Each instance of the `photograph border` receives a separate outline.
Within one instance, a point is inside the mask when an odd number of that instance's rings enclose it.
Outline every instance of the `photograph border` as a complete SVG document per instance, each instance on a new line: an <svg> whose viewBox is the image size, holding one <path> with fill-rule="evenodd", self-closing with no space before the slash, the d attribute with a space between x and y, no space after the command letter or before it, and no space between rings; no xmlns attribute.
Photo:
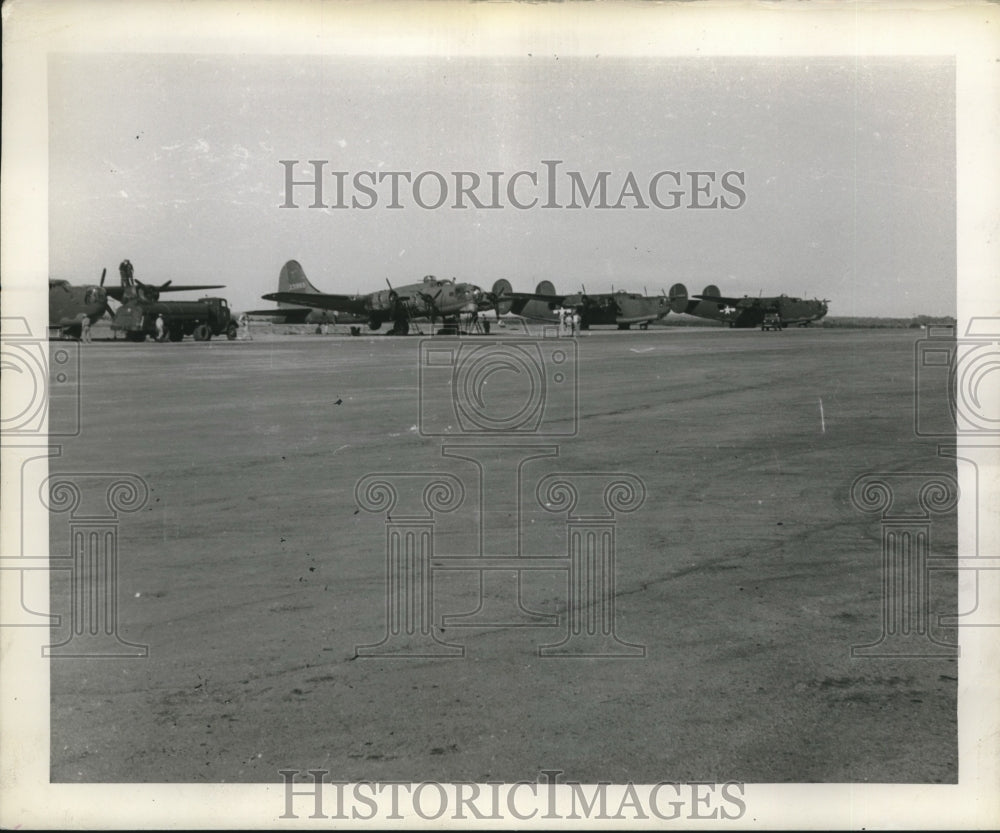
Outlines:
<svg viewBox="0 0 1000 833"><path fill-rule="evenodd" d="M953 56L956 68L958 337L976 317L999 316L1000 244L1000 7L990 3L688 3L614 3L296 2L119 3L102 0L80 4L22 1L3 5L2 263L4 321L22 318L29 334L45 338L49 215L47 61L51 53L244 53L358 56L399 55L521 55L534 49L565 55L678 56ZM286 797L284 784L55 784L49 783L49 662L41 658L48 628L0 628L0 822L4 827L213 828L331 825L328 819L282 818ZM997 700L1000 653L995 627L959 627L959 784L746 784L742 797L747 809L741 818L667 822L675 825L750 828L995 827L1000 825L1000 739ZM48 521L42 506L22 505L20 475L29 461L48 455L46 436L2 443L3 494L0 503L0 556L48 552ZM959 555L1000 554L995 511L1000 495L996 445L960 441L959 450L979 460L979 476L960 466ZM375 819L335 821L342 826L571 828L581 823L549 816L488 821L408 818L388 822L385 798ZM975 606L975 571L963 570L959 580L959 611ZM0 604L9 605L15 572L3 571ZM622 823L630 828L664 826L656 818ZM6 375L2 381L4 395L16 381ZM1000 623L1000 609L990 609L986 617Z"/></svg>

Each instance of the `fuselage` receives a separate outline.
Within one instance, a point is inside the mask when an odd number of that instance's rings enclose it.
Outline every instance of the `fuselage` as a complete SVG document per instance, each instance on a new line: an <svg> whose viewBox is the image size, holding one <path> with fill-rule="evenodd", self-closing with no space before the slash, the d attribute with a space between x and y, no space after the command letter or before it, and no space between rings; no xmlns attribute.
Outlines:
<svg viewBox="0 0 1000 833"><path fill-rule="evenodd" d="M450 318L478 311L482 292L479 287L472 284L426 276L421 283L401 286L372 293L364 297L364 305L372 325L402 318Z"/></svg>
<svg viewBox="0 0 1000 833"><path fill-rule="evenodd" d="M582 302L581 319L581 326L604 325L614 325L624 329L633 324L647 324L660 319L670 312L669 300L665 295L651 297L622 291L618 291L606 295L588 296L580 296Z"/></svg>
<svg viewBox="0 0 1000 833"><path fill-rule="evenodd" d="M826 302L816 299L810 300L784 295L772 297L755 297L745 296L739 300L721 299L717 301L703 295L701 300L690 300L685 312L694 316L714 319L726 323L733 328L754 328L760 326L766 313L777 313L784 325L805 325L823 318L827 313L828 308Z"/></svg>

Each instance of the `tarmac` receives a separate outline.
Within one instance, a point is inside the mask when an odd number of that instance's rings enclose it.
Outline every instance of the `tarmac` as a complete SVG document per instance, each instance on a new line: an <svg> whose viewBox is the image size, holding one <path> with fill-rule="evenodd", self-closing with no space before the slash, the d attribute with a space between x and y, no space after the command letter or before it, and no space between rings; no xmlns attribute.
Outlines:
<svg viewBox="0 0 1000 833"><path fill-rule="evenodd" d="M149 648L145 658L60 658L51 662L51 774L53 782L278 782L281 769L322 769L341 781L535 781L544 769L583 783L685 781L957 783L957 663L952 656L852 656L852 646L877 644L885 628L882 518L852 502L852 485L861 475L955 473L955 464L914 431L914 346L920 331L791 329L776 333L709 328L589 331L573 339L534 339L503 331L460 339L299 334L256 326L253 340L136 344L98 340L82 346L78 390L52 389L53 420L80 404L80 431L49 464L51 472L134 474L149 490L145 503L117 520L114 640ZM936 615L956 610L955 574L941 569L930 575L923 644L955 643ZM481 384L484 398L456 407L453 382L486 344L507 358L480 376L469 370L458 387ZM956 552L955 512L933 515L930 548L935 558ZM51 577L51 610L69 614L72 571ZM64 512L50 519L52 553L70 552L70 522ZM382 493L356 488L371 473L396 485L398 503L386 511ZM561 477L578 484L577 506L543 485ZM407 620L390 635L390 620L402 608L430 621L425 630ZM546 380L541 388L510 368L519 355ZM458 487L453 501L421 490L435 478ZM398 566L386 556L397 532L411 561ZM72 641L72 616L65 615L52 643ZM608 498L607 482L627 484Z"/></svg>

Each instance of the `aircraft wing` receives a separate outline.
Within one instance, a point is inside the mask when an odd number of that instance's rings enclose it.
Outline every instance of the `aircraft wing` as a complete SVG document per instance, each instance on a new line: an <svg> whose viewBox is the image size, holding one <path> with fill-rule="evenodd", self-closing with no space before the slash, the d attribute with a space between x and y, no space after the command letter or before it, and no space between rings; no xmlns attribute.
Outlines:
<svg viewBox="0 0 1000 833"><path fill-rule="evenodd" d="M737 298L709 295L692 295L693 298L703 301L715 302L735 307L741 305L746 305L747 301L762 300L767 299L752 299L745 297Z"/></svg>
<svg viewBox="0 0 1000 833"><path fill-rule="evenodd" d="M286 291L267 294L261 297L265 300L293 304L305 307L331 310L359 315L366 315L365 299L344 295L321 293L291 292Z"/></svg>
<svg viewBox="0 0 1000 833"><path fill-rule="evenodd" d="M540 312L537 307L532 308L528 305L534 301L554 307L561 306L567 295L554 295L534 293L510 292L504 292L495 299L498 305L502 303L507 307L509 312L521 317L541 321L551 321L554 314L552 310L548 308Z"/></svg>
<svg viewBox="0 0 1000 833"><path fill-rule="evenodd" d="M305 320L311 312L311 308L301 307L286 307L282 308L274 308L258 310L247 310L240 313L242 315L262 317L284 318L286 323L305 323Z"/></svg>
<svg viewBox="0 0 1000 833"><path fill-rule="evenodd" d="M222 288L226 285L172 285L154 286L149 287L159 293L185 291L194 291ZM107 296L119 302L123 302L125 287L120 286L106 286L105 289Z"/></svg>
<svg viewBox="0 0 1000 833"><path fill-rule="evenodd" d="M521 301L525 302L534 300L559 305L564 301L567 295L553 295L532 293L510 292L505 292L502 296L503 300Z"/></svg>
<svg viewBox="0 0 1000 833"><path fill-rule="evenodd" d="M628 317L622 316L617 316L615 323L620 324L640 324L646 322L651 322L658 321L665 317L670 310L660 313L652 313L643 315L629 316Z"/></svg>

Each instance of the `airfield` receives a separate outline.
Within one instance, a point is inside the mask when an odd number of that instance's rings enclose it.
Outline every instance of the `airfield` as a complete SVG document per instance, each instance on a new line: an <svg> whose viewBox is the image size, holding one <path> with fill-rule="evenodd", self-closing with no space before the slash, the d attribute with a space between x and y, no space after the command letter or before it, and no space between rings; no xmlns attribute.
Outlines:
<svg viewBox="0 0 1000 833"><path fill-rule="evenodd" d="M646 332L591 330L574 339L576 395L552 405L553 435L463 438L458 421L426 429L419 411L422 338L285 332L255 325L252 340L135 344L98 340L80 348L81 430L50 463L51 472L132 472L148 484L149 500L118 523L118 636L149 648L147 658L51 660L51 775L54 782L278 782L281 769L323 769L339 781L536 781L542 770L561 769L563 780L650 783L666 781L955 783L957 779L956 660L852 657L851 646L876 642L882 630L881 528L878 515L861 513L851 502L851 484L863 473L954 472L955 465L914 432L914 345L920 330L653 328ZM434 561L477 554L483 524L488 547L515 550L519 512L525 554L565 556L567 518L536 501L535 484L549 472L632 474L646 490L641 507L615 515L614 635L641 650L629 657L539 656L538 646L559 643L567 633L567 576L559 569L522 572L522 604L556 625L453 627L454 617L477 608L481 573L472 568L434 571L433 606L436 639L462 649L452 657L359 656L358 646L377 644L386 636L387 518L358 505L354 487L366 474L453 473L465 486L463 505L435 519ZM441 452L443 444L555 445L556 449L523 465L524 492L496 487L482 514L476 465ZM930 609L935 615L956 610L955 576L938 570L930 582ZM932 554L955 554L954 512L933 518ZM52 611L68 612L69 578L59 571L51 579ZM497 373L489 396L501 411L519 394ZM52 516L51 552L68 552L68 520ZM497 472L524 450L480 450ZM523 336L496 329L462 341L515 342ZM512 587L513 573L495 572L486 587L488 594ZM72 396L53 390L52 414L73 405ZM954 642L954 633L931 623L936 638Z"/></svg>

